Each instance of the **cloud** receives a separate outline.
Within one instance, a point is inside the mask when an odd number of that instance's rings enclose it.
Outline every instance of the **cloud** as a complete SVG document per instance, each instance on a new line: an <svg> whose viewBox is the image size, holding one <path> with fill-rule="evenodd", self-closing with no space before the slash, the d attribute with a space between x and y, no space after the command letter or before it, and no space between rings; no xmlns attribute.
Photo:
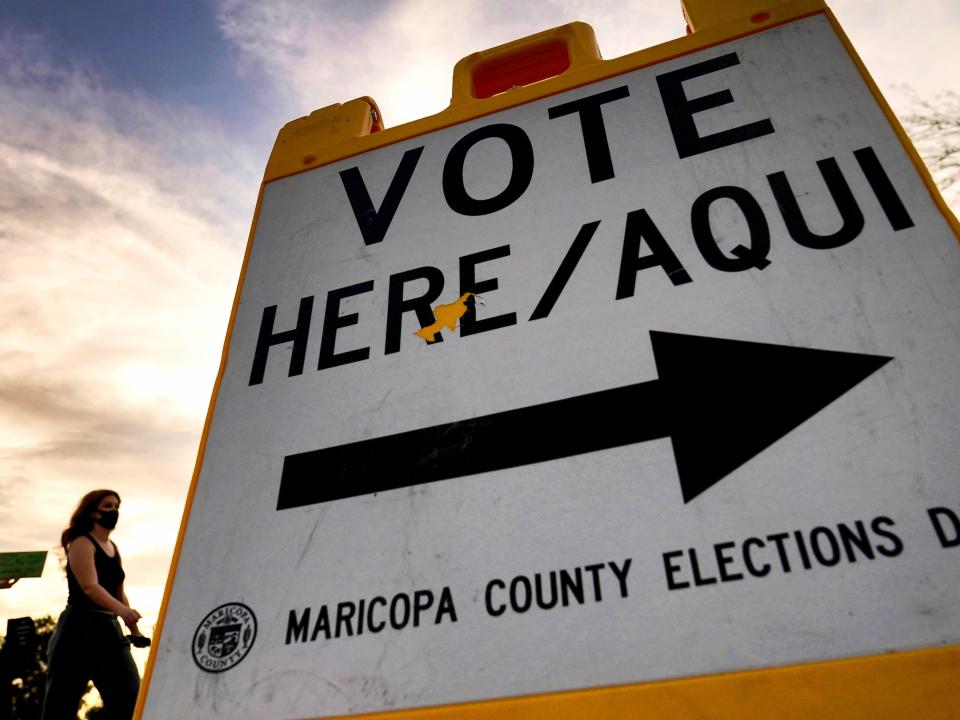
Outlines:
<svg viewBox="0 0 960 720"><path fill-rule="evenodd" d="M861 58L886 98L898 113L908 111L912 100L909 93L904 93L901 87L908 87L921 96L929 98L955 87L955 63L948 60L956 55L955 47L958 12L956 3L946 0L927 0L911 3L889 3L878 0L835 0L829 4Z"/></svg>
<svg viewBox="0 0 960 720"><path fill-rule="evenodd" d="M84 67L53 65L39 36L0 34L0 255L0 307L5 308L0 347L0 550L51 549L81 494L96 487L114 487L125 499L117 535L132 582L155 582L145 614L156 615L159 591L173 547L220 352L259 180L255 156L234 142L215 119L197 110L109 89ZM25 581L0 598L0 615L52 612L64 600L65 586L56 562L49 562L43 581Z"/></svg>
<svg viewBox="0 0 960 720"><path fill-rule="evenodd" d="M619 56L684 34L684 22L678 6L672 17L659 6L640 2L628 3L603 0L592 2L564 2L557 0L528 4L499 0L438 3L421 0L345 4L328 0L307 5L291 0L263 3L252 0L221 0L217 15L224 34L240 51L249 73L262 73L289 111L289 119L326 105L370 94L379 104L389 127L440 111L449 103L453 67L462 56L575 20L586 21L594 26L602 53L607 57Z"/></svg>

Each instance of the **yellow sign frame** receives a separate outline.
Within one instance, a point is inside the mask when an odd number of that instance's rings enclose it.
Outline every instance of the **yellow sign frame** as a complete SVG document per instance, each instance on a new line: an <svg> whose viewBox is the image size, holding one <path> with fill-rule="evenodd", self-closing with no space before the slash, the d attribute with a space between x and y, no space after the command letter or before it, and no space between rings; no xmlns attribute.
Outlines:
<svg viewBox="0 0 960 720"><path fill-rule="evenodd" d="M583 23L573 23L463 58L454 69L453 98L449 107L437 114L384 131L379 107L369 96L323 108L282 127L266 167L255 210L221 358L162 603L155 637L160 637L205 452L216 397L219 392L266 183L365 152L687 54L814 15L824 15L834 29L954 234L960 242L960 224L947 206L923 162L830 9L820 0L681 0L689 35L612 60L601 60L592 29ZM960 644L942 647L704 676L414 709L348 716L356 720L406 720L438 718L453 720L620 720L624 718L780 718L842 717L848 720L870 720L921 716L931 720L960 718ZM481 99L471 97L471 73L479 64L546 39L562 39L569 50L570 67L558 76ZM134 719L141 718L160 642L152 647Z"/></svg>

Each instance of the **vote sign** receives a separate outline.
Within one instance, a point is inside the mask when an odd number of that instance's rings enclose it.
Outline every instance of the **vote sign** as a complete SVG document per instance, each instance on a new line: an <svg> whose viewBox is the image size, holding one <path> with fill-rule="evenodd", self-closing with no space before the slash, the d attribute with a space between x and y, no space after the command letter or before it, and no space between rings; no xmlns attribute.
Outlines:
<svg viewBox="0 0 960 720"><path fill-rule="evenodd" d="M816 15L445 127L265 184L142 717L302 718L427 706L773 666L957 642L960 526L956 429L960 424L960 245L827 18Z"/></svg>

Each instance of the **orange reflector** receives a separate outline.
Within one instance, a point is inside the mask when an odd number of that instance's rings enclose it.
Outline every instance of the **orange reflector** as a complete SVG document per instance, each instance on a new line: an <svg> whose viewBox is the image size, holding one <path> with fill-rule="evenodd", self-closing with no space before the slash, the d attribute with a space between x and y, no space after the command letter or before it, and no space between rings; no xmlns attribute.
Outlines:
<svg viewBox="0 0 960 720"><path fill-rule="evenodd" d="M570 67L570 60L566 42L558 40L523 48L504 56L500 56L478 65L473 74L474 98L479 99L488 98L516 86L526 85L558 75Z"/></svg>

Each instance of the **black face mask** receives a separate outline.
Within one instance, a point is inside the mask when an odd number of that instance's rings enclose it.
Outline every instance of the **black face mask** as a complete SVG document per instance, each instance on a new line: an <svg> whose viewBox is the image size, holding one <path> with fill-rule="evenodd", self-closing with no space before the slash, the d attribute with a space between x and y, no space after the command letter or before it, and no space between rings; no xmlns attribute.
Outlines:
<svg viewBox="0 0 960 720"><path fill-rule="evenodd" d="M117 525L119 514L119 510L114 510L110 511L100 511L100 518L95 520L96 523L107 529L114 529Z"/></svg>

